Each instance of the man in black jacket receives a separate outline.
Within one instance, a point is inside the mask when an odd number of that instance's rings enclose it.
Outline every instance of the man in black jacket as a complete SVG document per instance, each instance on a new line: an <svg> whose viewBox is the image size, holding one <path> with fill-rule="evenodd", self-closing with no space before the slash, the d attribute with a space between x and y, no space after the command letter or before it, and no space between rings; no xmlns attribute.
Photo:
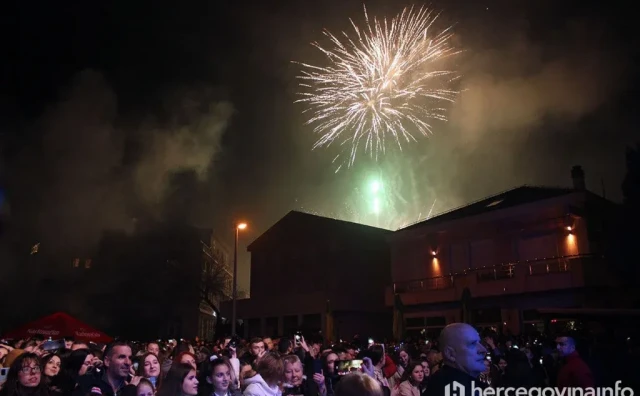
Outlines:
<svg viewBox="0 0 640 396"><path fill-rule="evenodd" d="M126 342L116 341L107 347L104 356L104 369L95 369L79 378L77 386L73 393L73 396L86 396L90 394L94 388L99 388L103 396L119 396L124 388L129 385L127 379L131 373L131 364L132 352L131 348ZM139 382L139 378L136 377L137 381L132 380L131 383Z"/></svg>
<svg viewBox="0 0 640 396"><path fill-rule="evenodd" d="M479 376L485 369L484 361L487 350L482 344L478 332L470 325L463 323L454 323L445 327L441 334L439 343L443 359L443 367L430 377L425 396L482 396L477 394L487 386L477 380Z"/></svg>

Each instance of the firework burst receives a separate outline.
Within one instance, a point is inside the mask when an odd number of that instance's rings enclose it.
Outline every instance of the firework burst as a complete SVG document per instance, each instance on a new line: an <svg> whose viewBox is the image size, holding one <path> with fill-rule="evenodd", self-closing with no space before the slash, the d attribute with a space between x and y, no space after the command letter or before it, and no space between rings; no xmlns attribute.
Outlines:
<svg viewBox="0 0 640 396"><path fill-rule="evenodd" d="M350 19L354 32L351 36L344 31L340 39L326 30L324 33L333 45L329 50L316 43L312 44L328 58L329 66L318 66L302 63L302 72L299 77L302 98L296 101L310 105L307 110L311 115L307 123L315 126L313 131L321 135L313 147L329 147L336 142L349 154L347 165L352 166L359 151L364 145L364 151L377 159L386 149L386 142L390 137L402 151L402 143L417 141L416 135L427 136L432 133L431 121L436 120L446 121L446 102L453 102L458 92L452 88L452 82L457 79L454 71L440 69L439 64L442 59L459 53L450 45L451 27L433 34L433 25L438 16L426 8L415 9L411 6L390 21L373 19L371 23L364 8L366 27L362 30ZM340 158L340 153L333 162Z"/></svg>

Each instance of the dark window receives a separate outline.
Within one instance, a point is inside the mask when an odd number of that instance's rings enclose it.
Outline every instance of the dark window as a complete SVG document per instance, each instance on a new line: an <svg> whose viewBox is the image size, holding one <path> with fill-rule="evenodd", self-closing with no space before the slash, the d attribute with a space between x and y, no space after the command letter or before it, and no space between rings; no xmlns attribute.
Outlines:
<svg viewBox="0 0 640 396"><path fill-rule="evenodd" d="M298 319L297 315L293 315L289 316L285 316L283 319L283 334L280 334L284 337L290 337L292 336L294 332L298 330Z"/></svg>
<svg viewBox="0 0 640 396"><path fill-rule="evenodd" d="M498 323L502 322L501 311L499 308L488 308L490 309L473 310L473 317L476 323L482 324L487 323Z"/></svg>
<svg viewBox="0 0 640 396"><path fill-rule="evenodd" d="M278 335L278 317L270 317L266 319L265 333L264 336L268 337L272 337Z"/></svg>
<svg viewBox="0 0 640 396"><path fill-rule="evenodd" d="M303 316L303 322L302 326L304 330L304 331L313 332L317 332L321 330L321 315L319 314L309 314Z"/></svg>
<svg viewBox="0 0 640 396"><path fill-rule="evenodd" d="M406 327L421 327L421 328L425 326L425 322L424 317L414 317L412 318L407 318L405 319Z"/></svg>
<svg viewBox="0 0 640 396"><path fill-rule="evenodd" d="M446 318L444 317L427 317L426 320L426 326L429 327L442 327L446 326Z"/></svg>

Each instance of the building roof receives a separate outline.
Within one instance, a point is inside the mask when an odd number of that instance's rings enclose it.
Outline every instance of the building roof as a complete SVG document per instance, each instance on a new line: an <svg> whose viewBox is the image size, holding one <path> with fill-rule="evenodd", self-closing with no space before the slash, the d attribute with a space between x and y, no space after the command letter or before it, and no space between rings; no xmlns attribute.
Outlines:
<svg viewBox="0 0 640 396"><path fill-rule="evenodd" d="M251 243L247 248L250 252L254 246L262 240L269 234L273 233L275 229L280 229L291 223L298 225L302 223L309 225L320 226L335 230L340 229L346 231L353 231L357 230L371 235L372 233L382 236L392 233L392 231L361 224L346 221L317 215L300 211L292 210L280 219Z"/></svg>
<svg viewBox="0 0 640 396"><path fill-rule="evenodd" d="M415 229L425 225L432 225L490 212L543 200L557 197L575 192L575 189L567 188L541 187L524 185L492 196L487 197L472 203L441 214L437 216L411 225L398 231Z"/></svg>

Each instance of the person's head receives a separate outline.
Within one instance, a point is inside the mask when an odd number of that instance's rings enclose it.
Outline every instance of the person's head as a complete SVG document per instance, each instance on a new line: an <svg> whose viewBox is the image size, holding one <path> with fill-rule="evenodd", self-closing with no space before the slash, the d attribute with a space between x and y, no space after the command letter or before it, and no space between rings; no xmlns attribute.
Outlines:
<svg viewBox="0 0 640 396"><path fill-rule="evenodd" d="M132 353L131 347L126 342L116 341L109 345L105 351L104 358L104 363L107 375L114 379L124 379L130 374Z"/></svg>
<svg viewBox="0 0 640 396"><path fill-rule="evenodd" d="M265 344L262 338L253 338L250 343L250 350L251 354L255 357L259 356L261 353L265 351Z"/></svg>
<svg viewBox="0 0 640 396"><path fill-rule="evenodd" d="M89 349L89 347L87 343L79 341L74 341L76 342L73 342L70 348L73 351L80 349Z"/></svg>
<svg viewBox="0 0 640 396"><path fill-rule="evenodd" d="M278 384L279 381L283 378L284 372L284 366L282 361L276 354L268 353L259 360L256 367L257 372L268 385L272 387Z"/></svg>
<svg viewBox="0 0 640 396"><path fill-rule="evenodd" d="M72 346L74 342L75 341L73 337L65 337L64 340L65 345L65 349L71 349Z"/></svg>
<svg viewBox="0 0 640 396"><path fill-rule="evenodd" d="M145 378L159 377L161 373L161 369L160 362L158 356L150 352L146 352L148 353L143 354L140 360L141 364L139 365L137 374Z"/></svg>
<svg viewBox="0 0 640 396"><path fill-rule="evenodd" d="M94 356L89 349L79 349L74 351L73 351L66 357L62 368L66 376L72 379L74 379L79 376L86 374L89 368L92 367Z"/></svg>
<svg viewBox="0 0 640 396"><path fill-rule="evenodd" d="M155 342L151 342L147 344L147 352L149 352L154 354L157 356L159 356L160 350L159 344Z"/></svg>
<svg viewBox="0 0 640 396"><path fill-rule="evenodd" d="M324 366L327 373L332 374L334 374L335 370L335 362L339 360L337 354L333 352L328 352L330 353L326 354L324 358L325 362Z"/></svg>
<svg viewBox="0 0 640 396"><path fill-rule="evenodd" d="M152 383L148 380L144 378L142 378L139 383L137 387L136 394L136 396L154 396L155 392L155 389Z"/></svg>
<svg viewBox="0 0 640 396"><path fill-rule="evenodd" d="M402 380L404 381L408 380L412 383L416 385L420 383L424 380L424 369L421 363L416 361L410 363L406 366L406 370L404 372Z"/></svg>
<svg viewBox="0 0 640 396"><path fill-rule="evenodd" d="M568 336L562 336L556 338L557 349L560 356L563 357L567 356L571 354L576 351L576 347L575 338Z"/></svg>
<svg viewBox="0 0 640 396"><path fill-rule="evenodd" d="M278 352L282 355L284 355L289 354L292 350L292 345L291 340L290 340L286 338L281 338L278 344Z"/></svg>
<svg viewBox="0 0 640 396"><path fill-rule="evenodd" d="M491 370L491 361L487 359L484 360L485 367L485 371L482 373L486 374L490 374Z"/></svg>
<svg viewBox="0 0 640 396"><path fill-rule="evenodd" d="M224 358L220 358L213 361L210 366L211 368L210 380L215 392L218 394L223 394L227 392L232 382L232 368L228 362Z"/></svg>
<svg viewBox="0 0 640 396"><path fill-rule="evenodd" d="M487 352L485 348L482 344L478 332L470 325L463 323L454 323L446 326L442 331L439 344L443 355L444 364L454 367L474 377L476 377L485 370L484 361Z"/></svg>
<svg viewBox="0 0 640 396"><path fill-rule="evenodd" d="M274 346L273 340L269 337L262 338L265 345L266 350L271 351L273 350Z"/></svg>
<svg viewBox="0 0 640 396"><path fill-rule="evenodd" d="M303 374L302 363L297 355L288 355L283 358L284 364L284 377L285 383L289 384L293 386L298 386L302 384L303 378Z"/></svg>
<svg viewBox="0 0 640 396"><path fill-rule="evenodd" d="M528 361L531 362L534 356L533 353L530 348L526 347L527 348L523 348L522 351L527 358Z"/></svg>
<svg viewBox="0 0 640 396"><path fill-rule="evenodd" d="M249 378L256 374L253 370L252 365L247 362L241 359L240 364L240 368L239 377L241 388L244 386L244 382L246 378Z"/></svg>
<svg viewBox="0 0 640 396"><path fill-rule="evenodd" d="M499 368L503 373L506 369L507 365L507 361L504 357L500 357L502 358L499 358L498 365Z"/></svg>
<svg viewBox="0 0 640 396"><path fill-rule="evenodd" d="M62 361L60 357L54 354L49 354L42 358L43 371L45 376L53 377L57 375L60 371Z"/></svg>
<svg viewBox="0 0 640 396"><path fill-rule="evenodd" d="M27 388L31 389L28 393L42 396L47 395L47 388L43 380L41 382L41 362L39 357L34 353L21 353L11 364L3 390L8 395L13 395L23 393L19 388Z"/></svg>
<svg viewBox="0 0 640 396"><path fill-rule="evenodd" d="M400 349L399 353L398 354L398 360L399 364L403 367L407 367L409 363L410 359L410 357L408 353L405 349Z"/></svg>
<svg viewBox="0 0 640 396"><path fill-rule="evenodd" d="M374 366L376 366L381 367L384 363L385 359L385 355L384 350L382 346L377 344L374 344L369 348L368 353Z"/></svg>
<svg viewBox="0 0 640 396"><path fill-rule="evenodd" d="M196 363L196 358L194 354L190 352L186 351L182 352L177 356L174 364L177 363L189 364L190 365L195 369L197 368Z"/></svg>
<svg viewBox="0 0 640 396"><path fill-rule="evenodd" d="M431 372L430 368L429 363L426 359L423 359L421 362L422 368L423 366L424 377L426 378L430 376L430 372Z"/></svg>
<svg viewBox="0 0 640 396"><path fill-rule="evenodd" d="M369 376L361 373L351 373L341 378L341 379L335 389L335 396L383 396L384 393L380 385L376 380Z"/></svg>
<svg viewBox="0 0 640 396"><path fill-rule="evenodd" d="M162 386L157 393L158 396L173 396L180 395L184 396L189 395L196 395L198 390L198 381L196 377L196 371L190 364L179 363L171 367L165 378Z"/></svg>

